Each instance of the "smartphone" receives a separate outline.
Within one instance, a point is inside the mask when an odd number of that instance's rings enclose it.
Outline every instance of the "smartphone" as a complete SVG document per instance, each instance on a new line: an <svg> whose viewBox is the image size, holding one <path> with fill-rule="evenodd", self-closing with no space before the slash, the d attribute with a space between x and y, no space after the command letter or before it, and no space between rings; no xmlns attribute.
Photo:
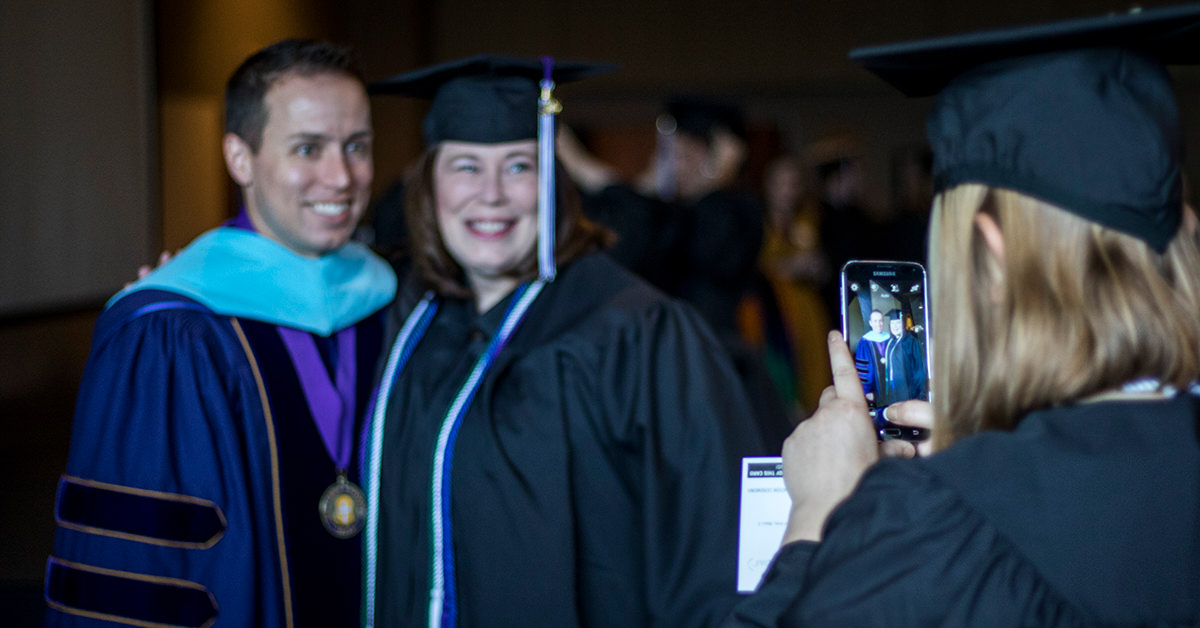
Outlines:
<svg viewBox="0 0 1200 628"><path fill-rule="evenodd" d="M913 399L929 400L930 368L930 336L927 279L924 267L914 262L853 260L846 263L841 270L840 283L842 332L853 354L857 373L880 440L897 438L913 441L925 440L929 430L892 424L886 417L886 408L891 404Z"/></svg>

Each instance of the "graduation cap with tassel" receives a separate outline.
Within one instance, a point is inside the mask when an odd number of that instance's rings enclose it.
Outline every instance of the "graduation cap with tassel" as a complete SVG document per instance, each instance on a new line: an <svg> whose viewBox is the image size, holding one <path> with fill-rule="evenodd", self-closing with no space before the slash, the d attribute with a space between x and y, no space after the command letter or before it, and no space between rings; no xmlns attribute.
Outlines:
<svg viewBox="0 0 1200 628"><path fill-rule="evenodd" d="M551 282L556 275L554 246L555 236L555 116L563 109L554 96L556 85L614 71L614 65L555 60L549 56L536 59L487 54L452 61L397 75L372 84L370 89L373 94L392 94L431 99L432 103L423 123L424 139L429 146L448 140L492 144L537 138L539 147L539 183L538 240L539 278Z"/></svg>

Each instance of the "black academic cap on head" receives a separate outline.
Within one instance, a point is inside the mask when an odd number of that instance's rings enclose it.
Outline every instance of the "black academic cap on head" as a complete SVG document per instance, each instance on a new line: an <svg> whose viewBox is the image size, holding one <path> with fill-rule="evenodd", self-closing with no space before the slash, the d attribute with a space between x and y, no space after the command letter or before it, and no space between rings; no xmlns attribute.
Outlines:
<svg viewBox="0 0 1200 628"><path fill-rule="evenodd" d="M890 309L886 316L890 320L903 320L903 312L899 309Z"/></svg>
<svg viewBox="0 0 1200 628"><path fill-rule="evenodd" d="M432 104L423 124L424 139L429 146L445 140L485 143L497 143L536 138L538 133L538 101L541 80L548 78L559 84L610 72L616 69L614 65L554 60L548 77L544 60L485 54L448 62L397 75L372 84L369 91L374 94L391 94L432 99Z"/></svg>
<svg viewBox="0 0 1200 628"><path fill-rule="evenodd" d="M1181 146L1179 115L1164 64L1200 62L1200 5L1189 5L985 32L854 50L850 57L911 97L940 93L927 122L927 134L934 153L933 169L939 191L970 181L1013 190L1050 203L1092 221L1142 239L1159 252L1163 251L1181 224Z"/></svg>
<svg viewBox="0 0 1200 628"><path fill-rule="evenodd" d="M446 140L490 144L532 139L538 139L538 255L539 279L551 282L556 275L555 240L556 229L555 116L561 108L552 95L556 84L614 71L614 65L555 60L550 57L536 59L491 55L478 55L397 75L371 85L370 92L377 94L394 94L433 99L422 129L427 145L432 146Z"/></svg>
<svg viewBox="0 0 1200 628"><path fill-rule="evenodd" d="M715 129L724 128L740 138L746 139L745 117L739 108L730 104L693 96L676 96L666 102L666 112L675 120L678 131L709 141Z"/></svg>

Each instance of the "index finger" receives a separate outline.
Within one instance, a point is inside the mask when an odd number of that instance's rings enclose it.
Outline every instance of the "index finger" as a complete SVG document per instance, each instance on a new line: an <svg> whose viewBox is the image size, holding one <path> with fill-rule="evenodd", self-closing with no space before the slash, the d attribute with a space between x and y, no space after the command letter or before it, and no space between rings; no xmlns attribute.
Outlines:
<svg viewBox="0 0 1200 628"><path fill-rule="evenodd" d="M849 400L856 400L865 407L866 403L861 382L858 377L853 358L850 354L848 346L844 341L840 332L832 331L828 337L828 345L833 382L838 398Z"/></svg>
<svg viewBox="0 0 1200 628"><path fill-rule="evenodd" d="M893 404L887 407L887 414L886 419L899 425L932 429L934 426L932 405L927 401L914 399Z"/></svg>

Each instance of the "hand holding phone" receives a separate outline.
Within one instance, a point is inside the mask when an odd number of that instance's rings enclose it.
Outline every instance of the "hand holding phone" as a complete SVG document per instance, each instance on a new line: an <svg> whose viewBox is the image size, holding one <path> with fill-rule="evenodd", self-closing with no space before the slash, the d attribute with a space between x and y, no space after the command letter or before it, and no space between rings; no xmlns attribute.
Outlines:
<svg viewBox="0 0 1200 628"><path fill-rule="evenodd" d="M828 514L851 493L866 469L879 459L881 449L876 440L874 427L866 414L866 404L853 364L853 359L840 334L832 331L827 339L834 385L823 392L817 410L808 419L801 421L784 443L782 454L784 483L793 504L784 535L784 543L799 540L818 540Z"/></svg>
<svg viewBox="0 0 1200 628"><path fill-rule="evenodd" d="M914 399L929 401L929 342L930 338L926 273L919 264L909 262L852 260L844 266L841 273L842 332L854 356L855 367L880 440L899 439L918 441L928 439L928 429L898 425L887 420L884 410L892 404Z"/></svg>
<svg viewBox="0 0 1200 628"><path fill-rule="evenodd" d="M924 438L899 438L908 441L916 448L916 454L924 457L933 453L933 442L928 438L931 434L934 423L932 406L928 401L918 400L911 400L894 404L886 409L887 419L891 424L902 430L914 430L914 434L923 434Z"/></svg>

